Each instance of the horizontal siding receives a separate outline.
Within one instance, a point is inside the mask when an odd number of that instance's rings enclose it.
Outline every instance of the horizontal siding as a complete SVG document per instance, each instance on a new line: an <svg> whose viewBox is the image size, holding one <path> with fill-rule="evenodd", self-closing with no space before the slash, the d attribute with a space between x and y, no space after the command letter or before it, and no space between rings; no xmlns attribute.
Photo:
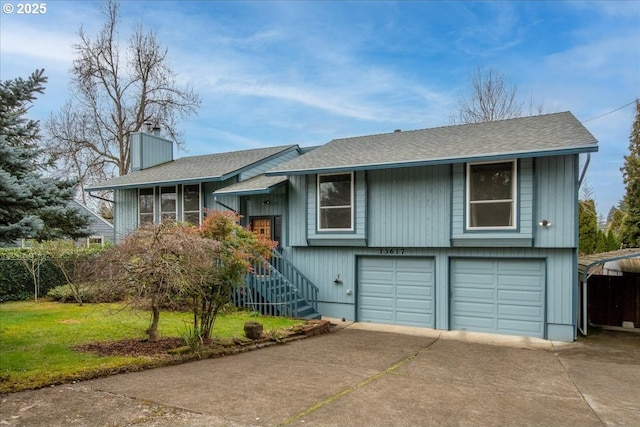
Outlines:
<svg viewBox="0 0 640 427"><path fill-rule="evenodd" d="M438 166L372 171L368 173L367 185L368 193L368 240L370 246L441 247L449 245L450 191L450 167L446 165Z"/></svg>
<svg viewBox="0 0 640 427"><path fill-rule="evenodd" d="M253 167L245 171L240 174L240 182L256 176L276 167L281 164L300 155L297 150L293 149L282 154L269 159L263 162L259 163Z"/></svg>

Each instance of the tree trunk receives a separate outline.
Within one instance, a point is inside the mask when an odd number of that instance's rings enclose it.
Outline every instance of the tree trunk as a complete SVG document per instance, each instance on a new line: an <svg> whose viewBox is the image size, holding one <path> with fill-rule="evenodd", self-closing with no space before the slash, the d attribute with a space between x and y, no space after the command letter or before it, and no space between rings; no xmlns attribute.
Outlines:
<svg viewBox="0 0 640 427"><path fill-rule="evenodd" d="M155 295L152 299L152 320L151 324L147 330L148 337L149 341L157 341L161 338L158 331L158 327L160 312L158 303Z"/></svg>

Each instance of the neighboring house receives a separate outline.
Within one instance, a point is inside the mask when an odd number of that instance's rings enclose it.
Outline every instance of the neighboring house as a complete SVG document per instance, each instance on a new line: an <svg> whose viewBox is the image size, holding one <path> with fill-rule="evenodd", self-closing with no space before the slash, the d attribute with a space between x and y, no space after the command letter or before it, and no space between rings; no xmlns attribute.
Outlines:
<svg viewBox="0 0 640 427"><path fill-rule="evenodd" d="M140 170L89 189L115 189L115 233L120 238L146 220L201 218L202 208L229 208L242 213L246 225L279 241L282 257L292 264L296 279L275 264L289 288L314 288L300 291L322 315L359 321L417 326L439 329L497 333L570 341L575 340L577 321L577 210L580 169L579 154L597 152L597 141L569 112L508 120L340 139L306 152L295 145L172 160L169 141L141 133L132 153L133 165ZM155 156L164 150L164 157Z"/></svg>
<svg viewBox="0 0 640 427"><path fill-rule="evenodd" d="M70 203L76 206L78 210L83 211L90 217L89 228L92 234L84 239L79 239L78 241L87 245L103 245L107 243L113 243L115 238L113 225L99 215L94 212L86 206L75 200Z"/></svg>
<svg viewBox="0 0 640 427"><path fill-rule="evenodd" d="M89 228L92 234L86 238L76 240L76 244L89 245L103 245L108 242L114 242L114 229L113 225L84 205L77 201L73 200L69 203L77 208L76 209L86 214L89 218ZM20 240L17 240L11 244L4 246L7 247L23 247L27 244L24 239Z"/></svg>

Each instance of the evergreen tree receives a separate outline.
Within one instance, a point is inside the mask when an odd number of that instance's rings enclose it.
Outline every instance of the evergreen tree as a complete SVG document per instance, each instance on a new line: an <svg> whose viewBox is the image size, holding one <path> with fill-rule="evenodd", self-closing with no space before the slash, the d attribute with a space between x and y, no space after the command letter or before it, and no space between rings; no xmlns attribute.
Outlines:
<svg viewBox="0 0 640 427"><path fill-rule="evenodd" d="M596 252L598 244L598 235L597 218L594 199L589 199L587 200L580 200L579 205L579 214L578 218L579 222L579 253L583 255L591 254Z"/></svg>
<svg viewBox="0 0 640 427"><path fill-rule="evenodd" d="M0 82L0 243L8 243L21 238L30 238L41 240L84 237L90 234L88 228L89 218L68 204L73 198L76 182L59 180L42 176L43 165L39 163L39 153L37 149L37 143L39 139L39 123L26 117L28 110L38 94L42 94L47 79L44 75L44 70L37 70L26 80L19 78Z"/></svg>
<svg viewBox="0 0 640 427"><path fill-rule="evenodd" d="M620 238L623 244L627 247L640 247L640 100L636 100L636 113L630 136L629 155L624 156L624 164L621 169L626 187L624 202L626 209L620 229Z"/></svg>

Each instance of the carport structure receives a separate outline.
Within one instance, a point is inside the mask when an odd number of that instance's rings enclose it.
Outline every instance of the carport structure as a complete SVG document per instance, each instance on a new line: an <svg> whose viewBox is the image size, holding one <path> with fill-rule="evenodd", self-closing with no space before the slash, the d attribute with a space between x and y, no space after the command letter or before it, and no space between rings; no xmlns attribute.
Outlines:
<svg viewBox="0 0 640 427"><path fill-rule="evenodd" d="M640 317L640 248L630 248L610 252L580 256L578 262L579 279L578 284L579 301L578 308L578 327L581 333L586 336L588 332L588 327L590 322L589 301L588 302L590 278L594 276L603 277L602 273L606 263L614 262L618 261L618 270L625 278L628 273L635 277L635 286L632 295L636 297L631 301L626 301L633 306L636 313L633 327L640 327L640 321L636 318Z"/></svg>

